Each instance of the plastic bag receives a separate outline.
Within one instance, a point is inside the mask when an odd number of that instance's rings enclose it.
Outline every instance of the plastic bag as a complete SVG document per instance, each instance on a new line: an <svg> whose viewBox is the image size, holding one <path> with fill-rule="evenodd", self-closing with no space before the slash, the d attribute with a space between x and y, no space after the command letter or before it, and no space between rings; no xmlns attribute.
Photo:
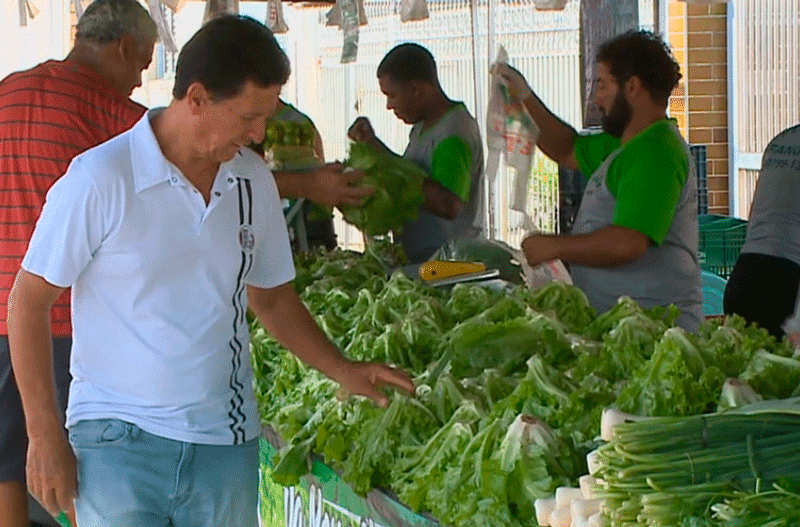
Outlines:
<svg viewBox="0 0 800 527"><path fill-rule="evenodd" d="M535 267L530 266L522 250L517 250L516 257L521 265L523 278L526 285L533 290L539 289L553 281L560 281L572 285L573 283L571 276L562 261L559 259L541 263ZM533 231L525 235L524 239L539 232Z"/></svg>
<svg viewBox="0 0 800 527"><path fill-rule="evenodd" d="M329 27L337 27L342 28L342 21L341 6L339 2L337 1L326 14L325 25ZM367 19L365 13L365 9L363 4L363 0L358 0L358 5L359 25L363 26L367 24Z"/></svg>
<svg viewBox="0 0 800 527"><path fill-rule="evenodd" d="M73 5L75 12L76 18L80 19L84 11L83 3L82 0L72 0Z"/></svg>
<svg viewBox="0 0 800 527"><path fill-rule="evenodd" d="M203 23L205 23L219 15L228 13L235 14L239 14L239 0L206 0L205 13L204 11Z"/></svg>
<svg viewBox="0 0 800 527"><path fill-rule="evenodd" d="M794 311L792 315L787 318L781 326L789 340L796 350L800 350L800 291L798 291Z"/></svg>
<svg viewBox="0 0 800 527"><path fill-rule="evenodd" d="M159 35L166 51L176 53L178 50L172 31L166 20L164 11L161 0L148 0L148 8L151 16L156 24Z"/></svg>
<svg viewBox="0 0 800 527"><path fill-rule="evenodd" d="M567 0L534 0L534 5L537 10L562 10L566 7Z"/></svg>
<svg viewBox="0 0 800 527"><path fill-rule="evenodd" d="M402 22L421 20L429 18L429 12L427 4L427 0L401 0L400 7L400 17Z"/></svg>
<svg viewBox="0 0 800 527"><path fill-rule="evenodd" d="M509 55L501 45L495 62L490 71L491 90L487 110L487 143L489 154L487 159L486 176L491 185L495 182L501 154L505 158L505 164L515 169L515 176L512 187L513 191L510 204L510 209L523 213L524 217L523 228L532 229L532 223L526 211L530 175L536 144L539 134L539 128L530 116L519 98L512 95L508 85L502 77L494 73L498 64L507 64Z"/></svg>
<svg viewBox="0 0 800 527"><path fill-rule="evenodd" d="M267 0L267 8L265 24L274 34L286 33L289 29L284 19L282 9L282 0Z"/></svg>
<svg viewBox="0 0 800 527"><path fill-rule="evenodd" d="M558 259L549 262L545 262L535 267L531 267L527 262L524 255L520 254L519 258L521 263L525 283L531 290L536 290L554 281L560 281L571 285L573 284L571 276L562 261Z"/></svg>

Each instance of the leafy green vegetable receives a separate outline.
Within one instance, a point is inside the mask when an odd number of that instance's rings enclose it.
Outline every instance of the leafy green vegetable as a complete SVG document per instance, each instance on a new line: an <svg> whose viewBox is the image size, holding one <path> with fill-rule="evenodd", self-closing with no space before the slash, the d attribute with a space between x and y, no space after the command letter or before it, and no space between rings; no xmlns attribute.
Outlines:
<svg viewBox="0 0 800 527"><path fill-rule="evenodd" d="M362 206L340 206L344 219L362 230L369 236L381 235L393 231L400 231L404 224L417 218L424 200L423 184L427 174L418 166L407 160L392 154L378 152L367 143L354 143L350 145L349 157L345 164L348 168L363 170L365 174L358 182L359 186L376 188L375 192L368 197Z"/></svg>

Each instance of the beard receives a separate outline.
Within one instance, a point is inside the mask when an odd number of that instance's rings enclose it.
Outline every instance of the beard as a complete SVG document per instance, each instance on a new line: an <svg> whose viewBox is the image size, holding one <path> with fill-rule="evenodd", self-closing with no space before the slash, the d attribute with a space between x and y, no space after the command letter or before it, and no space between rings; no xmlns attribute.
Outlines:
<svg viewBox="0 0 800 527"><path fill-rule="evenodd" d="M621 92L619 92L613 102L612 107L608 110L603 112L602 119L602 129L610 135L617 138L621 138L632 117L632 107Z"/></svg>

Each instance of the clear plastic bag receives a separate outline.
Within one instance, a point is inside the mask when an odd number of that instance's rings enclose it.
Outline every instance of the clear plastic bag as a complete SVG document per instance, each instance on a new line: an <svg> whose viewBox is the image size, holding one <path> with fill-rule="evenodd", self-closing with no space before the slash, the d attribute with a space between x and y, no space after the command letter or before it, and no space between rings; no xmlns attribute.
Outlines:
<svg viewBox="0 0 800 527"><path fill-rule="evenodd" d="M148 9L157 27L161 41L166 51L176 53L179 51L170 27L166 20L161 0L148 0ZM178 2L175 3L175 7L173 9L170 4L163 2L165 5L169 5L173 10L180 6Z"/></svg>
<svg viewBox="0 0 800 527"><path fill-rule="evenodd" d="M795 350L800 351L800 291L798 291L794 311L792 315L787 318L782 325L782 328L786 334L789 340L795 348Z"/></svg>
<svg viewBox="0 0 800 527"><path fill-rule="evenodd" d="M573 281L565 265L560 259L544 262L534 267L530 266L522 250L518 250L515 255L521 266L522 270L522 274L525 284L531 289L536 290L556 280L572 285ZM524 235L523 239L535 234L540 234L534 230Z"/></svg>
<svg viewBox="0 0 800 527"><path fill-rule="evenodd" d="M563 10L567 4L567 0L534 0L534 5L537 10Z"/></svg>
<svg viewBox="0 0 800 527"><path fill-rule="evenodd" d="M274 34L287 33L289 29L285 21L282 10L282 0L267 0L267 8L265 24Z"/></svg>
<svg viewBox="0 0 800 527"><path fill-rule="evenodd" d="M235 14L239 14L239 0L206 0L206 3L203 21L205 23L219 15L228 13Z"/></svg>
<svg viewBox="0 0 800 527"><path fill-rule="evenodd" d="M429 12L427 4L427 0L401 0L400 7L400 17L402 22L421 20L429 18Z"/></svg>
<svg viewBox="0 0 800 527"><path fill-rule="evenodd" d="M512 94L507 83L500 75L495 73L498 64L508 64L508 54L501 45L495 62L490 71L491 88L487 109L487 144L489 152L486 171L488 182L495 183L501 153L507 165L515 169L515 176L512 187L513 191L510 202L510 209L523 213L525 218L523 227L529 229L533 227L527 212L527 202L530 174L540 129L530 116L519 98Z"/></svg>
<svg viewBox="0 0 800 527"><path fill-rule="evenodd" d="M340 3L337 1L326 14L325 25L329 27L337 27L342 28L342 16ZM358 8L359 26L363 26L367 24L367 19L365 13L365 9L363 4L363 0L358 0Z"/></svg>

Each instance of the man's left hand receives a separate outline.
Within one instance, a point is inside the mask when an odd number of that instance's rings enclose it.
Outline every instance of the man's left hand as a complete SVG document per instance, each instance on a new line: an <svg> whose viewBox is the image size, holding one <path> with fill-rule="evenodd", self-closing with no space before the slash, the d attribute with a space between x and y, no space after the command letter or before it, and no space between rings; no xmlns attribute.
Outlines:
<svg viewBox="0 0 800 527"><path fill-rule="evenodd" d="M400 369L380 363L358 362L351 362L346 369L339 372L334 377L348 393L367 396L384 409L389 403L388 397L379 388L386 386L400 389L413 395L415 387L407 373Z"/></svg>
<svg viewBox="0 0 800 527"><path fill-rule="evenodd" d="M524 239L521 245L522 250L526 257L528 264L533 267L546 262L559 258L558 249L558 236L535 234Z"/></svg>

